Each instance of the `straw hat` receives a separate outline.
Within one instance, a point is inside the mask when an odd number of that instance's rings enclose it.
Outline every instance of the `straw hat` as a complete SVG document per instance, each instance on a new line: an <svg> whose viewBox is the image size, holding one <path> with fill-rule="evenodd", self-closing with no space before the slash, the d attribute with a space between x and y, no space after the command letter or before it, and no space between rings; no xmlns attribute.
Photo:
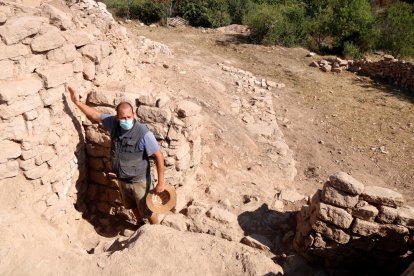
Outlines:
<svg viewBox="0 0 414 276"><path fill-rule="evenodd" d="M161 194L157 194L154 189L149 192L146 197L146 203L149 209L153 212L159 214L163 214L168 212L175 206L176 202L176 192L173 186L169 184L165 184L165 188L164 190Z"/></svg>

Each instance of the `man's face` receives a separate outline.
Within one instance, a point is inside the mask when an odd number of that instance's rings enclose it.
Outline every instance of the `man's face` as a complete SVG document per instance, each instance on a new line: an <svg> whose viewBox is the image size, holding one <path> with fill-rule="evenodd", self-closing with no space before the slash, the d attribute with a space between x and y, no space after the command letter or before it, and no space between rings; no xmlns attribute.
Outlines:
<svg viewBox="0 0 414 276"><path fill-rule="evenodd" d="M123 105L118 109L117 118L119 120L126 120L133 119L133 112L130 106L128 105Z"/></svg>

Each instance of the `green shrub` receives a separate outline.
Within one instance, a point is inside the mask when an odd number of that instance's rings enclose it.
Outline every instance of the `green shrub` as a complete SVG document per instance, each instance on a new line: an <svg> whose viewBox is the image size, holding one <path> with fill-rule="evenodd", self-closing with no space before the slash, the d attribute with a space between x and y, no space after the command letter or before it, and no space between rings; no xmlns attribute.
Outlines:
<svg viewBox="0 0 414 276"><path fill-rule="evenodd" d="M391 5L387 11L382 15L380 17L378 27L381 33L380 38L377 43L377 47L390 51L393 55L410 56L414 55L414 9L412 5L406 3L398 2Z"/></svg>
<svg viewBox="0 0 414 276"><path fill-rule="evenodd" d="M343 53L346 59L357 59L362 58L363 55L362 54L360 51L359 47L357 46L351 42L345 42L344 44L344 48Z"/></svg>
<svg viewBox="0 0 414 276"><path fill-rule="evenodd" d="M308 34L311 41L308 43L311 45L315 45L315 50L320 50L326 47L329 47L327 41L332 35L332 26L334 23L334 18L333 11L332 7L326 7L322 8L317 12L314 11L314 16L308 19L306 26L306 30Z"/></svg>
<svg viewBox="0 0 414 276"><path fill-rule="evenodd" d="M376 33L374 28L374 16L372 12L370 4L368 0L340 0L334 7L334 19L332 28L334 37L335 47L343 51L345 42L351 42L360 49L361 52L365 52L373 47L376 37Z"/></svg>
<svg viewBox="0 0 414 276"><path fill-rule="evenodd" d="M131 7L131 16L132 18L136 18L147 24L149 24L161 21L165 16L165 8L164 4L156 1L146 0L140 0L138 1L132 3L134 3Z"/></svg>
<svg viewBox="0 0 414 276"><path fill-rule="evenodd" d="M195 26L212 27L214 28L227 25L231 23L231 18L228 12L228 5L227 1L223 0L178 0L176 6L177 14L180 15L189 21L191 25Z"/></svg>
<svg viewBox="0 0 414 276"><path fill-rule="evenodd" d="M264 4L256 5L252 12L248 13L245 17L245 24L249 26L252 32L252 35L257 38L257 40L266 44L278 44L286 46L302 45L306 38L305 19L305 9L303 5L294 3L288 3L290 4L278 5L272 5Z"/></svg>
<svg viewBox="0 0 414 276"><path fill-rule="evenodd" d="M244 15L247 11L248 3L249 5L249 0L229 0L228 3L228 12L231 18L231 23L238 24L242 24Z"/></svg>

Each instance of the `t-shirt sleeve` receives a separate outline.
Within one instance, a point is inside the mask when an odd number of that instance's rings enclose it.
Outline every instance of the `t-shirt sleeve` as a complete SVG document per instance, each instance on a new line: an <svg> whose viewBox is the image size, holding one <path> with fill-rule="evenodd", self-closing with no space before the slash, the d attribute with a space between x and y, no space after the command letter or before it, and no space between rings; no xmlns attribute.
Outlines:
<svg viewBox="0 0 414 276"><path fill-rule="evenodd" d="M144 150L146 151L148 156L151 156L159 150L159 145L154 135L151 131L148 131L144 136L139 145L140 150L146 149Z"/></svg>
<svg viewBox="0 0 414 276"><path fill-rule="evenodd" d="M105 114L101 113L100 116L103 126L109 131L111 131L113 127L114 127L116 123L116 119L115 116L109 114Z"/></svg>

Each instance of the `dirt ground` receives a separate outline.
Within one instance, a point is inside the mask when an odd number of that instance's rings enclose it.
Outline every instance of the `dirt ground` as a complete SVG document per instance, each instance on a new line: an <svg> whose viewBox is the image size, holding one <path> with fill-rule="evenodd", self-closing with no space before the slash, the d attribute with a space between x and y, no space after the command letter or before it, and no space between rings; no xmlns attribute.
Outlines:
<svg viewBox="0 0 414 276"><path fill-rule="evenodd" d="M390 188L402 193L409 204L414 204L414 122L414 99L407 96L399 90L349 72L344 72L340 74L324 73L307 65L313 60L320 60L321 56L306 57L308 50L301 48L285 48L277 46L262 46L253 44L244 36L194 28L166 28L158 27L152 28L132 23L124 24L136 33L166 44L171 48L175 57L185 59L191 55L192 59L211 65L225 61L233 66L252 72L257 78L261 77L286 84L286 88L274 91L274 104L278 119L286 140L293 152L298 172L294 184L296 189L306 195L310 195L320 188L328 176L338 171L345 171L367 185L376 185Z"/></svg>

